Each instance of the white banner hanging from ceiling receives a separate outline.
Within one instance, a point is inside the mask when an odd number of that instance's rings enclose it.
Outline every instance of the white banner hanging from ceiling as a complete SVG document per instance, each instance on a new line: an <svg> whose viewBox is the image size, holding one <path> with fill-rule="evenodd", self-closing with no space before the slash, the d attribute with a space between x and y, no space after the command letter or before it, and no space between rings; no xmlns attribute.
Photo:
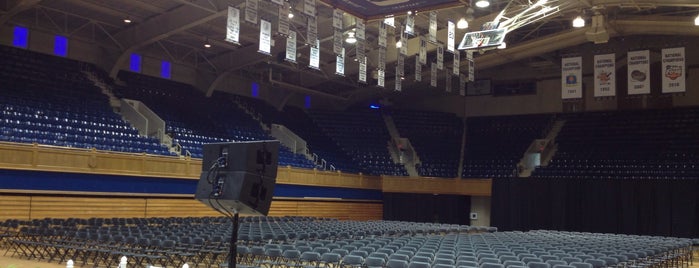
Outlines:
<svg viewBox="0 0 699 268"><path fill-rule="evenodd" d="M437 12L432 10L429 14L429 41L433 43L437 43Z"/></svg>
<svg viewBox="0 0 699 268"><path fill-rule="evenodd" d="M398 74L399 73L398 66L396 66L396 70L395 83L395 91L401 91L402 89L402 76Z"/></svg>
<svg viewBox="0 0 699 268"><path fill-rule="evenodd" d="M415 22L414 15L410 14L408 14L406 18L406 23L405 30L404 32L409 35L414 35L415 29L414 24Z"/></svg>
<svg viewBox="0 0 699 268"><path fill-rule="evenodd" d="M562 87L562 99L567 99L582 98L582 57L572 57L570 58L563 58L561 66L562 66L562 77L561 81Z"/></svg>
<svg viewBox="0 0 699 268"><path fill-rule="evenodd" d="M314 69L319 70L320 68L320 59L319 42L320 41L316 40L316 45L314 46L310 46L310 57L309 66Z"/></svg>
<svg viewBox="0 0 699 268"><path fill-rule="evenodd" d="M628 70L628 95L645 94L650 94L650 65L649 50L644 50L642 51L636 51L628 52L628 64L627 62Z"/></svg>
<svg viewBox="0 0 699 268"><path fill-rule="evenodd" d="M356 56L357 60L363 59L366 57L365 50L365 42L367 41L362 40L358 40L355 47L356 51Z"/></svg>
<svg viewBox="0 0 699 268"><path fill-rule="evenodd" d="M284 0L271 0L271 2L272 2L279 5L284 5Z"/></svg>
<svg viewBox="0 0 699 268"><path fill-rule="evenodd" d="M382 69L378 69L377 72L377 85L382 88L385 87L385 71Z"/></svg>
<svg viewBox="0 0 699 268"><path fill-rule="evenodd" d="M285 60L290 61L288 62L296 63L296 39L297 39L295 31L290 31L288 37L286 41L286 53Z"/></svg>
<svg viewBox="0 0 699 268"><path fill-rule="evenodd" d="M383 21L384 24L391 27L395 27L395 17L388 17L390 18L385 18Z"/></svg>
<svg viewBox="0 0 699 268"><path fill-rule="evenodd" d="M253 24L257 24L258 6L258 0L246 0L245 18L245 22L246 21Z"/></svg>
<svg viewBox="0 0 699 268"><path fill-rule="evenodd" d="M278 14L278 27L277 32L282 35L287 36L289 35L289 8L287 5L283 5L279 7Z"/></svg>
<svg viewBox="0 0 699 268"><path fill-rule="evenodd" d="M333 27L338 30L343 30L343 11L338 9L334 9L333 12Z"/></svg>
<svg viewBox="0 0 699 268"><path fill-rule="evenodd" d="M431 63L431 70L430 77L431 81L430 82L430 86L435 87L437 87L437 67L435 62Z"/></svg>
<svg viewBox="0 0 699 268"><path fill-rule="evenodd" d="M419 41L420 43L418 59L419 57L419 64L424 65L427 63L427 41L424 36L421 36Z"/></svg>
<svg viewBox="0 0 699 268"><path fill-rule="evenodd" d="M686 92L686 87L685 76L686 70L685 47L680 47L678 48L674 48L662 49L662 93L669 93Z"/></svg>
<svg viewBox="0 0 699 268"><path fill-rule="evenodd" d="M459 74L459 93L461 96L465 96L466 94L466 84L467 78L465 75L461 74L460 76Z"/></svg>
<svg viewBox="0 0 699 268"><path fill-rule="evenodd" d="M387 45L387 26L385 23L381 22L379 24L379 32L378 43L380 47L384 47L384 49Z"/></svg>
<svg viewBox="0 0 699 268"><path fill-rule="evenodd" d="M447 43L447 49L448 51L453 53L455 50L455 26L454 22L450 21L448 21L448 25L447 30L448 28Z"/></svg>
<svg viewBox="0 0 699 268"><path fill-rule="evenodd" d="M306 42L311 46L315 46L318 40L317 35L317 22L316 17L308 17L307 20L307 38Z"/></svg>
<svg viewBox="0 0 699 268"><path fill-rule="evenodd" d="M357 38L361 40L365 40L365 34L366 26L363 20L361 19L356 19L356 38Z"/></svg>
<svg viewBox="0 0 699 268"><path fill-rule="evenodd" d="M422 81L422 65L420 62L420 61L419 57L415 57L416 61L415 62L415 81L419 82Z"/></svg>
<svg viewBox="0 0 699 268"><path fill-rule="evenodd" d="M366 57L360 60L359 61L359 71L358 78L360 82L365 83L367 82L367 61Z"/></svg>
<svg viewBox="0 0 699 268"><path fill-rule="evenodd" d="M401 46L399 50L401 55L406 56L407 56L408 47L408 43L407 34L403 31L401 31L400 34L400 38Z"/></svg>
<svg viewBox="0 0 699 268"><path fill-rule="evenodd" d="M379 50L378 57L379 57L378 62L378 68L384 70L386 69L386 48L380 47L379 46Z"/></svg>
<svg viewBox="0 0 699 268"><path fill-rule="evenodd" d="M468 68L468 77L467 81L470 82L476 81L475 80L475 65L473 55L473 51L471 50L467 50L469 51L466 51L467 56Z"/></svg>
<svg viewBox="0 0 699 268"><path fill-rule="evenodd" d="M398 55L397 60L397 70L396 75L399 76L404 76L405 58L406 57L402 55Z"/></svg>
<svg viewBox="0 0 699 268"><path fill-rule="evenodd" d="M444 59L444 48L443 44L439 43L437 47L437 67L440 71L441 70L445 67L443 65Z"/></svg>
<svg viewBox="0 0 699 268"><path fill-rule="evenodd" d="M260 31L259 44L259 48L258 52L259 52L266 55L271 55L271 22L264 20L260 20Z"/></svg>
<svg viewBox="0 0 699 268"><path fill-rule="evenodd" d="M340 54L336 55L336 74L342 76L344 76L345 70L345 60L344 62L345 54L345 50L343 47Z"/></svg>
<svg viewBox="0 0 699 268"><path fill-rule="evenodd" d="M459 52L458 50L454 52L453 57L453 65L452 67L453 71L453 75L458 76L460 73L460 63L461 65L460 56L460 50Z"/></svg>
<svg viewBox="0 0 699 268"><path fill-rule="evenodd" d="M316 13L316 0L304 0L304 14L307 14L305 15L315 17Z"/></svg>
<svg viewBox="0 0 699 268"><path fill-rule="evenodd" d="M445 91L448 92L452 92L452 80L451 69L450 71L447 67L446 73L447 71L446 78L446 82Z"/></svg>
<svg viewBox="0 0 699 268"><path fill-rule="evenodd" d="M336 29L334 30L333 39L333 52L337 55L341 54L343 49L343 35L341 31Z"/></svg>
<svg viewBox="0 0 699 268"><path fill-rule="evenodd" d="M594 97L598 97L615 96L616 90L616 77L615 54L596 55L594 57Z"/></svg>
<svg viewBox="0 0 699 268"><path fill-rule="evenodd" d="M226 36L225 40L235 44L239 44L240 26L240 11L236 8L228 6L227 27Z"/></svg>

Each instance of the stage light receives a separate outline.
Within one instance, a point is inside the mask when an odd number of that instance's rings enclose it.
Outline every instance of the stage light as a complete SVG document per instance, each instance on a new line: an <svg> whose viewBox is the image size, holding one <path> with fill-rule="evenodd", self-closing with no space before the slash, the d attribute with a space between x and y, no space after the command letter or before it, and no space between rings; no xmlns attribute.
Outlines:
<svg viewBox="0 0 699 268"><path fill-rule="evenodd" d="M572 25L572 26L576 28L580 28L585 27L585 20L580 16L578 16L573 20Z"/></svg>
<svg viewBox="0 0 699 268"><path fill-rule="evenodd" d="M474 4L478 7L481 8L485 8L489 6L490 4L491 3L487 0L479 0Z"/></svg>
<svg viewBox="0 0 699 268"><path fill-rule="evenodd" d="M464 29L468 28L469 25L468 24L467 20L465 18L461 18L457 23L456 27L459 29Z"/></svg>
<svg viewBox="0 0 699 268"><path fill-rule="evenodd" d="M355 36L355 32L354 31L350 31L349 33L348 31L348 36L345 40L345 42L349 44L353 44L357 42L357 40Z"/></svg>

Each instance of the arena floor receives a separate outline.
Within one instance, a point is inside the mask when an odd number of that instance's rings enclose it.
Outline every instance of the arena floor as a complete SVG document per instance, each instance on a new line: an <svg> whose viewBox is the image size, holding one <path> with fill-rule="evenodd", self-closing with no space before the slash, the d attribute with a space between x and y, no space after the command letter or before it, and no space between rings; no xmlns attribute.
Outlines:
<svg viewBox="0 0 699 268"><path fill-rule="evenodd" d="M41 262L15 258L11 258L3 255L5 254L5 248L0 251L0 268L65 268L66 266L65 264L61 265L60 264ZM693 256L693 265L688 267L695 268L699 268L699 250L695 250ZM79 265L74 267L80 267Z"/></svg>

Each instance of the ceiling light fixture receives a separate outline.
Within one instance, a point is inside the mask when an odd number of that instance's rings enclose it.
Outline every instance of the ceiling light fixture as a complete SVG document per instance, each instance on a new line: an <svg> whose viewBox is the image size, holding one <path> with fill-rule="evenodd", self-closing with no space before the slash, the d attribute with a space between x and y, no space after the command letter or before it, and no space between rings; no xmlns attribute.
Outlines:
<svg viewBox="0 0 699 268"><path fill-rule="evenodd" d="M294 14L291 12L288 13L288 18L291 19L294 17Z"/></svg>
<svg viewBox="0 0 699 268"><path fill-rule="evenodd" d="M462 18L458 20L456 27L459 29L464 29L468 28L468 21L464 18Z"/></svg>
<svg viewBox="0 0 699 268"><path fill-rule="evenodd" d="M577 16L572 22L572 26L576 28L580 28L585 27L585 21L581 16Z"/></svg>
<svg viewBox="0 0 699 268"><path fill-rule="evenodd" d="M402 43L400 39L399 38L396 42L396 48L400 48L402 47Z"/></svg>
<svg viewBox="0 0 699 268"><path fill-rule="evenodd" d="M349 33L348 31L348 36L345 40L345 42L349 44L353 44L357 42L357 40L355 36L355 32L354 31L350 31Z"/></svg>
<svg viewBox="0 0 699 268"><path fill-rule="evenodd" d="M485 8L489 6L490 4L491 3L487 0L479 0L474 4L478 7L481 8Z"/></svg>
<svg viewBox="0 0 699 268"><path fill-rule="evenodd" d="M122 21L127 24L133 23L132 22L132 20L131 20L127 18Z"/></svg>
<svg viewBox="0 0 699 268"><path fill-rule="evenodd" d="M205 43L204 44L205 49L206 48L211 48L212 45L209 43L208 38L207 36Z"/></svg>
<svg viewBox="0 0 699 268"><path fill-rule="evenodd" d="M699 15L695 18L694 23L697 27L698 25L699 27Z"/></svg>

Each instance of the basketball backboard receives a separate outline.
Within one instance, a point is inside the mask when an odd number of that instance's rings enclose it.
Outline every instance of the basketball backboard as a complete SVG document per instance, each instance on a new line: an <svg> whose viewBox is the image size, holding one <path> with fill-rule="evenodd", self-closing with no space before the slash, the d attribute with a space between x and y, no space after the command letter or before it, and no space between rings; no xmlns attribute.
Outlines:
<svg viewBox="0 0 699 268"><path fill-rule="evenodd" d="M499 29L485 30L483 31L469 32L465 34L458 48L459 50L480 49L492 47L496 47L502 44L504 40L507 31L504 27Z"/></svg>

